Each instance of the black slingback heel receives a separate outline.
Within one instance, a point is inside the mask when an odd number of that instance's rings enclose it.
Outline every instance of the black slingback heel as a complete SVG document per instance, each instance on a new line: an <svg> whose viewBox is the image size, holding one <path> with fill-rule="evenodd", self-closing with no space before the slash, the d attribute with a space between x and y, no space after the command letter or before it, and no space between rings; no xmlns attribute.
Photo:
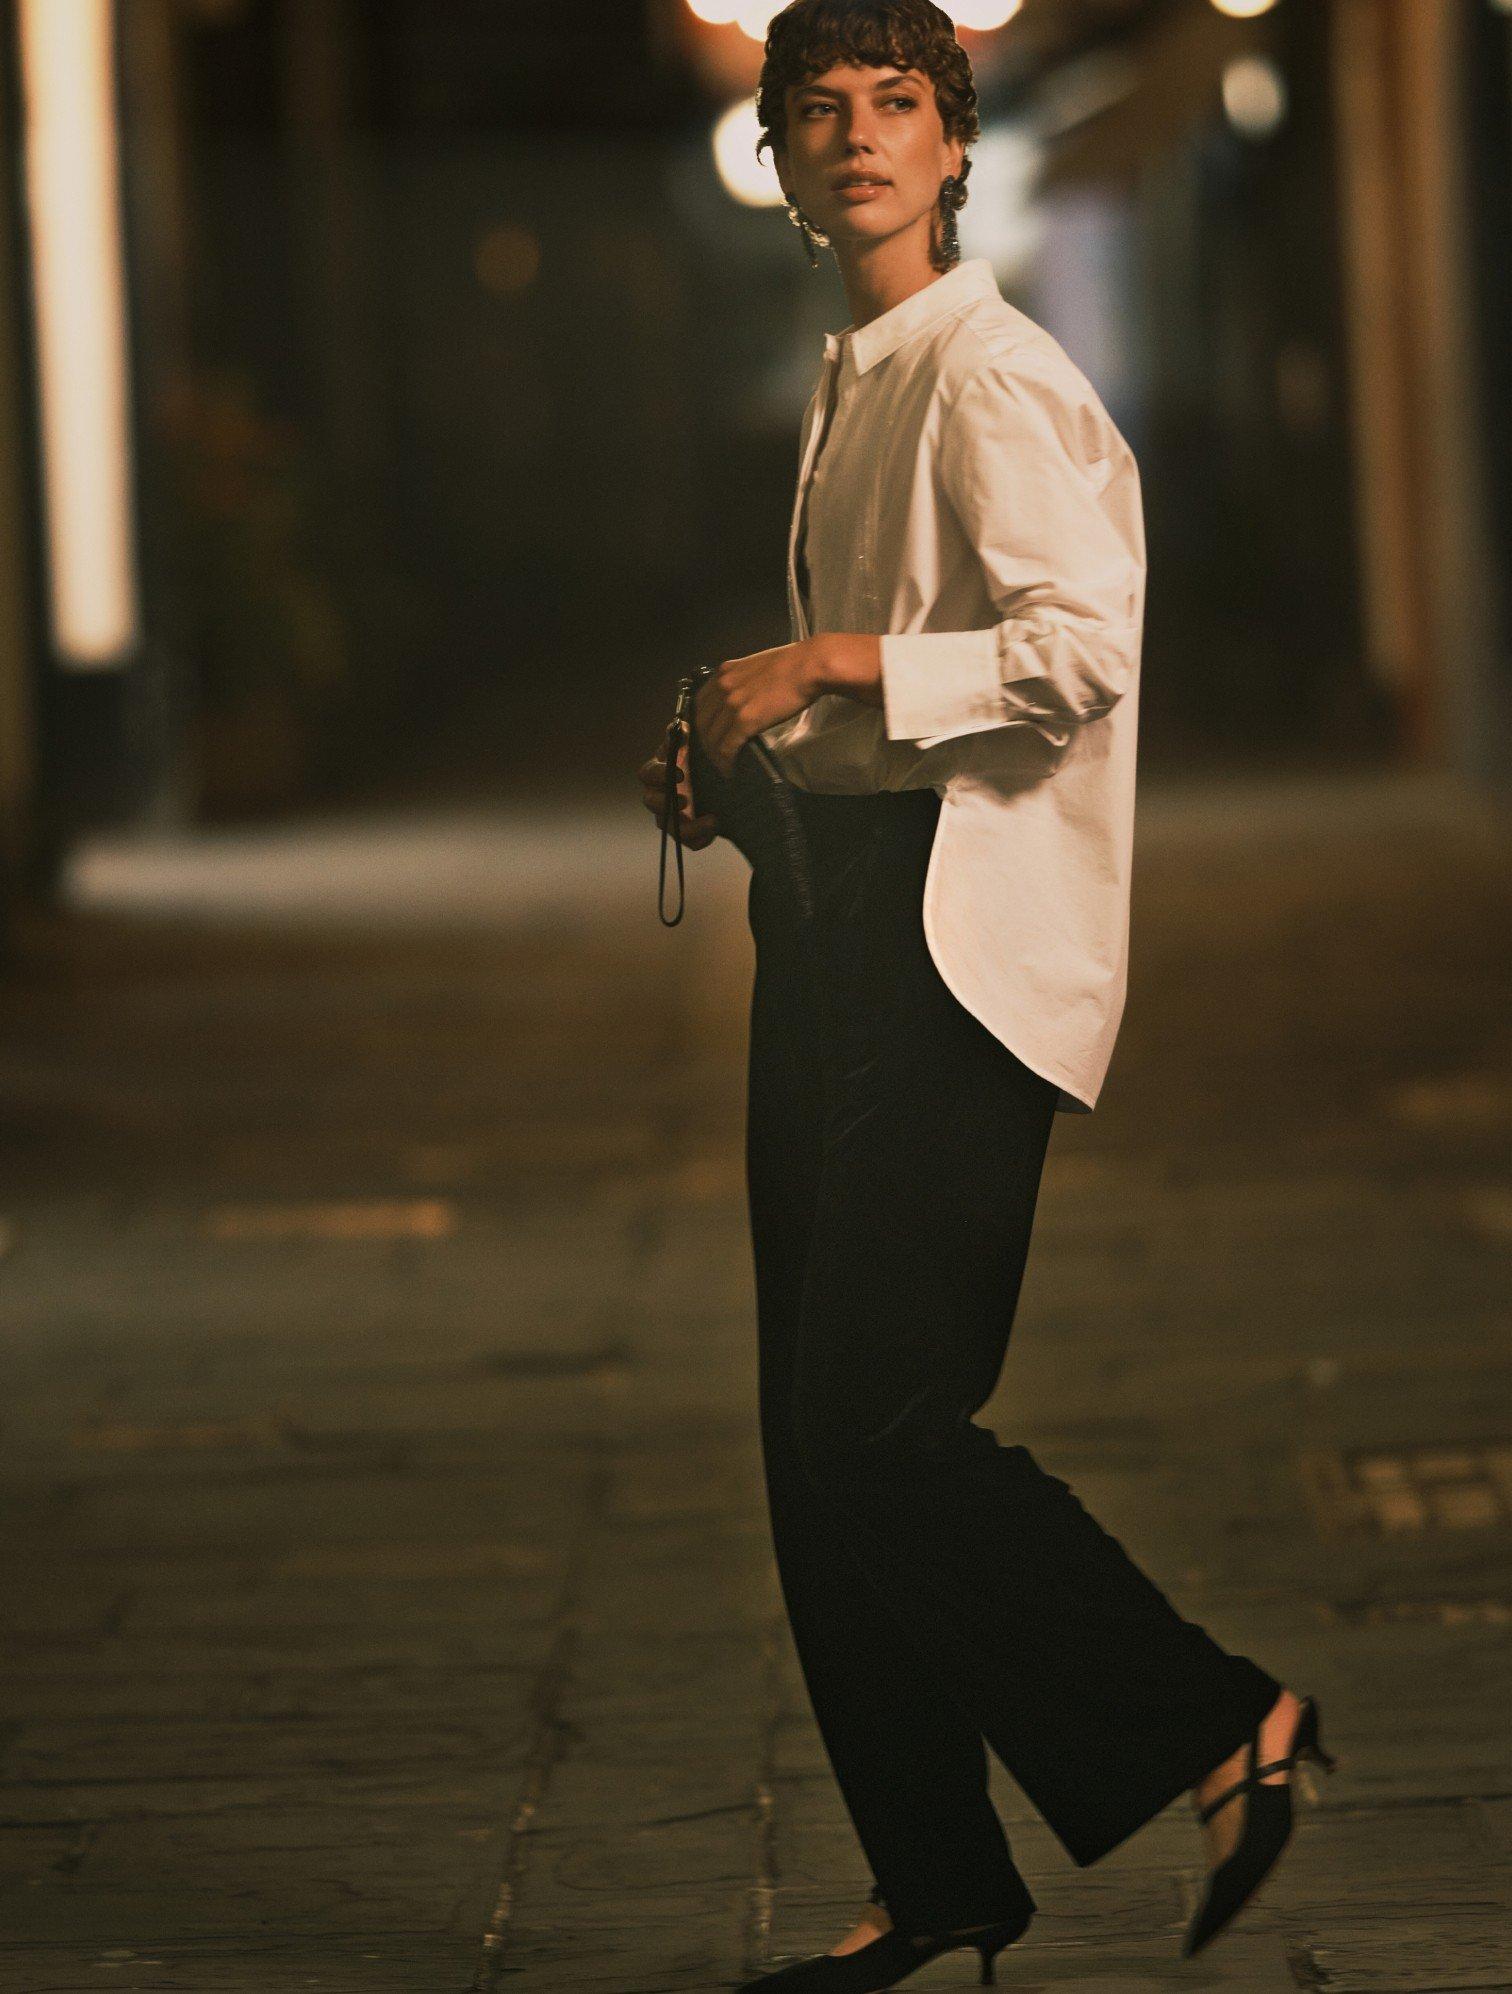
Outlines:
<svg viewBox="0 0 1512 1994"><path fill-rule="evenodd" d="M980 1985L994 1985L994 1962L997 1953L1020 1936L1030 1920L1026 1919L931 1934L909 1935L896 1929L849 1953L817 1955L740 1984L736 1994L755 1994L755 1990L784 1990L784 1994L813 1990L815 1994L880 1994L945 1952L968 1946L978 1949L981 1959Z"/></svg>
<svg viewBox="0 0 1512 1994"><path fill-rule="evenodd" d="M1210 1873L1207 1891L1184 1936L1180 1956L1189 1958L1209 1944L1241 1909L1273 1867L1291 1837L1293 1818L1290 1783L1263 1785L1264 1774L1290 1770L1303 1758L1316 1763L1331 1774L1338 1762L1320 1745L1318 1708L1312 1697L1304 1697L1290 1749L1284 1757L1258 1765L1257 1734L1248 1741L1246 1774L1197 1812L1203 1825L1239 1794L1247 1794L1245 1821L1240 1840L1230 1855Z"/></svg>
<svg viewBox="0 0 1512 1994"><path fill-rule="evenodd" d="M817 1955L740 1984L735 1994L754 1994L754 1990L782 1990L785 1994L871 1994L879 1994L945 1952L964 1947L976 1948L981 1958L980 1986L995 1985L994 1966L997 1953L1021 1936L1033 1918L1032 1908L1010 1919L942 1932L914 1934L895 1928L850 1953ZM870 1894L873 1902L886 1902L876 1887Z"/></svg>

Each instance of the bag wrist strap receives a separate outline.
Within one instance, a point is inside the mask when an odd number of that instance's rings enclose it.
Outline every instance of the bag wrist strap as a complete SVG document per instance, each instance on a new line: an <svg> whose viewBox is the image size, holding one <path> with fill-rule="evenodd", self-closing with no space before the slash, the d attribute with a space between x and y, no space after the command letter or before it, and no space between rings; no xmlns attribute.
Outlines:
<svg viewBox="0 0 1512 1994"><path fill-rule="evenodd" d="M678 758L687 735L682 720L674 719L667 729L666 762L667 770L659 856L658 891L658 913L663 925L674 926L682 920L685 903L684 860L680 819L681 804L678 789ZM666 911L666 859L669 829L675 849L678 893L677 913L669 918Z"/></svg>

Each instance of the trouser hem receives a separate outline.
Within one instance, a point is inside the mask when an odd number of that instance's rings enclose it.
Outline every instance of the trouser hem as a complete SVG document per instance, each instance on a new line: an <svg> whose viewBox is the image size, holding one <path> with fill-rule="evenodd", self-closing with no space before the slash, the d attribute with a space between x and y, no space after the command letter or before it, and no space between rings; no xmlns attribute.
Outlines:
<svg viewBox="0 0 1512 1994"><path fill-rule="evenodd" d="M964 1905L959 1903L943 1904L937 1901L903 1902L896 1909L889 1899L881 1899L895 1928L921 1934L1031 1918L1038 1910L1037 1901L1020 1876L1001 1893L990 1900L974 1900Z"/></svg>
<svg viewBox="0 0 1512 1994"><path fill-rule="evenodd" d="M1096 1827L1059 1826L1046 1814L1047 1824L1076 1867L1088 1867L1102 1859L1202 1781L1218 1765L1252 1737L1282 1691L1283 1685L1256 1666L1253 1693L1242 1709L1230 1714L1225 1723L1203 1734L1161 1780L1125 1808L1108 1814Z"/></svg>

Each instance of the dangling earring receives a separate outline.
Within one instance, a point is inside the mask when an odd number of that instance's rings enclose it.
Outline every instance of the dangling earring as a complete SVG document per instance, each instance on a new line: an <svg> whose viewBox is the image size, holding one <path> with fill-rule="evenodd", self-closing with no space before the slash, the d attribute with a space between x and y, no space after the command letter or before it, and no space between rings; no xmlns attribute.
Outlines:
<svg viewBox="0 0 1512 1994"><path fill-rule="evenodd" d="M786 199L785 206L788 218L800 231L810 267L816 269L820 263L815 246L830 247L830 237L816 229L792 199Z"/></svg>
<svg viewBox="0 0 1512 1994"><path fill-rule="evenodd" d="M935 266L946 272L960 260L960 247L956 219L956 211L952 196L958 184L956 176L947 176L942 184L939 199L941 222L940 254Z"/></svg>

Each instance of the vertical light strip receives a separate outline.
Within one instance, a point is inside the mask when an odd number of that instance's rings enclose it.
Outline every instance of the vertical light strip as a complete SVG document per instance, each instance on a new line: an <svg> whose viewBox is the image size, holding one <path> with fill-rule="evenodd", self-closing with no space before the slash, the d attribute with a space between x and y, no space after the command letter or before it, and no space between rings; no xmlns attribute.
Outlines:
<svg viewBox="0 0 1512 1994"><path fill-rule="evenodd" d="M35 301L50 600L54 641L62 663L84 669L122 664L137 643L138 627L129 429L127 339L114 60L114 0L20 0L26 177Z"/></svg>

